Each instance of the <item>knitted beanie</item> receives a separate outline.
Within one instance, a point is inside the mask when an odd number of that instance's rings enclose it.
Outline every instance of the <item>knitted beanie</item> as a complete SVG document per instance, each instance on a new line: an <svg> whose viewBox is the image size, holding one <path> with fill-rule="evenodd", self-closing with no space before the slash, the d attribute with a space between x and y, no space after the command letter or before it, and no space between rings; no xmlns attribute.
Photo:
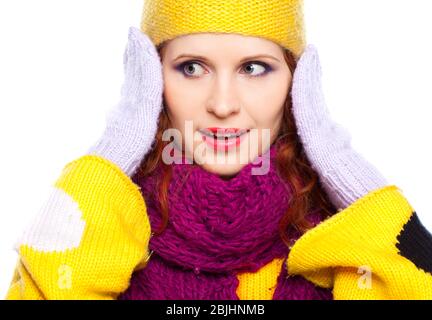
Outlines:
<svg viewBox="0 0 432 320"><path fill-rule="evenodd" d="M247 36L261 37L272 41L290 50L297 59L302 54L306 44L303 10L303 0L179 0L145 0L140 30L147 34L156 46L165 41L182 35L211 32L220 33L235 33Z"/></svg>

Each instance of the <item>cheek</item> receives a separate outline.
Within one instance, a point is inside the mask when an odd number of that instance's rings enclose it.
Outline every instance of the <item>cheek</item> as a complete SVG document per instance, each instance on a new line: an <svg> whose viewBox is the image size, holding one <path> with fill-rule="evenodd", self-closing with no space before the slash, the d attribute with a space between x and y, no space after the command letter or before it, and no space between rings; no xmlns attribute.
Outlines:
<svg viewBox="0 0 432 320"><path fill-rule="evenodd" d="M290 82L288 76L282 73L277 77L272 80L270 84L266 84L260 91L261 101L274 111L284 103L286 99L288 93Z"/></svg>
<svg viewBox="0 0 432 320"><path fill-rule="evenodd" d="M170 87L169 85L165 88L164 95L165 99L165 103L168 115L171 121L173 127L178 129L183 132L185 127L185 122L192 120L195 127L197 119L200 115L199 110L198 103L194 102L192 98L184 94L185 90L177 87L176 84Z"/></svg>
<svg viewBox="0 0 432 320"><path fill-rule="evenodd" d="M254 120L255 125L257 129L270 129L273 131L279 128L280 122L282 120L284 107L283 103L280 105L271 105L265 108L266 109L260 108L248 108L248 112L250 117ZM271 133L274 134L274 132Z"/></svg>
<svg viewBox="0 0 432 320"><path fill-rule="evenodd" d="M283 112L287 95L287 88L283 87L272 86L256 94L249 96L250 101L247 105L249 114L254 120L257 127L264 128L274 128L275 124L279 122L283 116Z"/></svg>
<svg viewBox="0 0 432 320"><path fill-rule="evenodd" d="M289 70L286 72L277 72L269 75L269 77L264 80L258 80L254 83L254 86L248 85L242 88L242 99L245 103L245 105L253 107L253 113L264 119L267 118L274 119L280 113L286 99L291 81Z"/></svg>
<svg viewBox="0 0 432 320"><path fill-rule="evenodd" d="M285 108L286 101L288 97L291 83L291 75L288 69L287 73L283 74L277 81L275 81L272 87L269 91L270 92L267 98L268 103L266 108L267 112L266 116L264 117L268 122L268 127L272 128L274 131L278 131L282 120Z"/></svg>
<svg viewBox="0 0 432 320"><path fill-rule="evenodd" d="M164 72L164 96L168 111L171 114L175 117L179 117L188 110L187 105L188 98L185 94L187 92L176 79L175 75L171 72Z"/></svg>

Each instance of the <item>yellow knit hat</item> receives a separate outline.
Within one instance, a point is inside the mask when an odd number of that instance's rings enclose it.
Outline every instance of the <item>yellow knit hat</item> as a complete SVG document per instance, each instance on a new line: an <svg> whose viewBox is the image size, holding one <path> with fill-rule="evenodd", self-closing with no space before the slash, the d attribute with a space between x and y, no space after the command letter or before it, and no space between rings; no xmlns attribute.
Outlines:
<svg viewBox="0 0 432 320"><path fill-rule="evenodd" d="M302 53L306 44L303 10L303 0L145 0L142 17L141 30L148 35L156 46L165 41L181 35L206 32L238 33L247 36L255 36L265 38L279 44L288 49L298 58Z"/></svg>

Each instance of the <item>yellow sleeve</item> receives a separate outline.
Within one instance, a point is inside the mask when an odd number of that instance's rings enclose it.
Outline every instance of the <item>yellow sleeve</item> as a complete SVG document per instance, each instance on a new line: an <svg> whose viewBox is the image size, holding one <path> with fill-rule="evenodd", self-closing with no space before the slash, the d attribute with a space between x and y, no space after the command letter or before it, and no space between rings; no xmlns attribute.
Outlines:
<svg viewBox="0 0 432 320"><path fill-rule="evenodd" d="M148 247L151 231L145 203L137 185L113 163L95 155L86 155L65 166L61 175L52 188L50 195L33 222L16 243L15 247L19 256L15 271L6 299L116 299L118 295L127 289L133 271L144 267L148 261L149 253Z"/></svg>
<svg viewBox="0 0 432 320"><path fill-rule="evenodd" d="M421 223L416 213L398 188L394 184L373 191L359 199L347 208L332 216L304 234L293 246L287 259L287 269L290 274L299 274L318 285L327 288L333 288L334 299L342 300L361 299L385 300L396 299L432 299L432 236Z"/></svg>

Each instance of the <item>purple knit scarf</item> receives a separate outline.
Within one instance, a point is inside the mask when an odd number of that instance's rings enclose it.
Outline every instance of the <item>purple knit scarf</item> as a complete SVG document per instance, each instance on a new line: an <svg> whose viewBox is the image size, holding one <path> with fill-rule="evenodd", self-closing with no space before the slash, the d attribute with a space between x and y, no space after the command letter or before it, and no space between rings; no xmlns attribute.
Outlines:
<svg viewBox="0 0 432 320"><path fill-rule="evenodd" d="M266 152L270 152L270 164L269 173L262 175L252 175L251 170L256 164L250 163L244 166L238 174L229 180L222 179L217 174L211 173L196 165L184 164L172 164L172 176L169 188L169 223L163 234L150 238L150 248L153 253L146 267L133 273L129 287L118 299L199 300L238 300L236 292L239 282L235 274L246 271L254 272L277 257L287 257L289 249L279 237L278 222L287 210L292 190L280 177L276 171L276 144ZM333 299L331 290L320 288L300 276L287 277L287 271L284 263L279 274L273 299L281 300L302 299ZM161 222L160 209L157 199L157 183L161 174L160 165L151 175L144 178L137 178L133 181L140 186L146 204L151 225L153 230L159 227ZM292 227L289 233L293 243L301 234ZM315 225L321 221L318 213L307 215Z"/></svg>

